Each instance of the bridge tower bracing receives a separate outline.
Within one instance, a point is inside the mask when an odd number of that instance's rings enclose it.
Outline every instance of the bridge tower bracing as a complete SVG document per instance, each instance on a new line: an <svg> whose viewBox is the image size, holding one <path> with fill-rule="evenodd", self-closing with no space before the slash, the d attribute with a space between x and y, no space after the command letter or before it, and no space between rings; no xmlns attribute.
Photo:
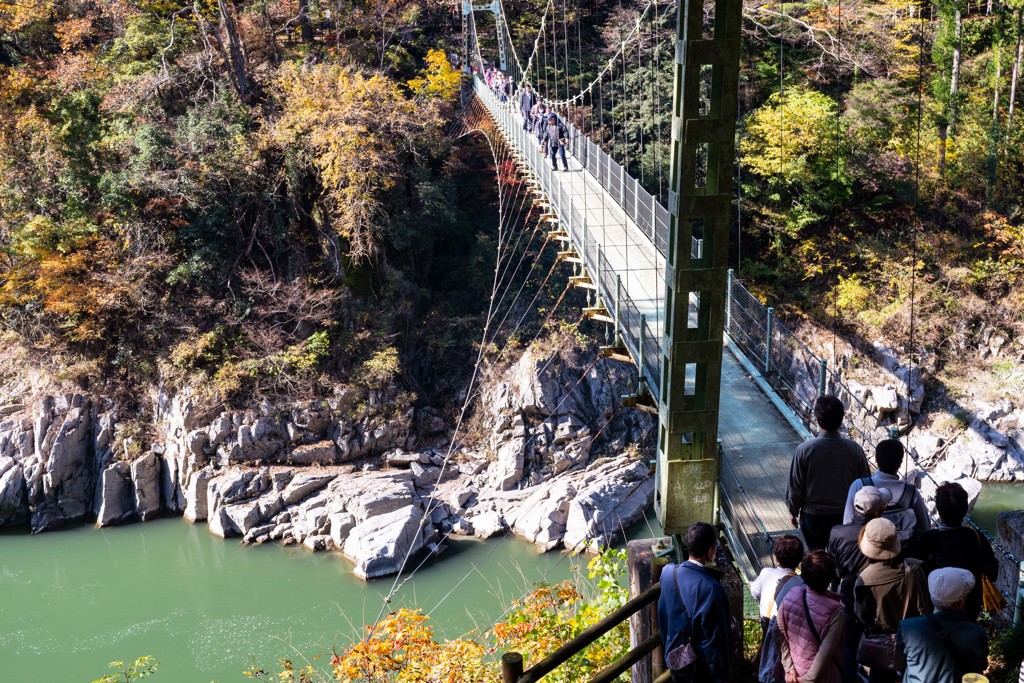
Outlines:
<svg viewBox="0 0 1024 683"><path fill-rule="evenodd" d="M504 26L505 21L500 2L496 0L486 5L475 5L469 0L462 0L463 55L464 71L468 72L470 45L469 47L468 17L471 12L490 12L494 14L495 18L496 34L498 46L499 62L500 69L504 72L508 73L507 48L505 38L506 30Z"/></svg>
<svg viewBox="0 0 1024 683"><path fill-rule="evenodd" d="M668 534L681 535L692 522L713 520L717 508L719 459L718 430L732 181L733 176L742 0L715 0L710 37L705 37L705 0L682 0L678 11L671 143L672 147L669 202L670 224L666 255L665 304L656 499L655 504L659 520ZM703 239L703 247L696 256L691 254L691 238ZM691 296L697 297L697 315L692 319L689 310Z"/></svg>

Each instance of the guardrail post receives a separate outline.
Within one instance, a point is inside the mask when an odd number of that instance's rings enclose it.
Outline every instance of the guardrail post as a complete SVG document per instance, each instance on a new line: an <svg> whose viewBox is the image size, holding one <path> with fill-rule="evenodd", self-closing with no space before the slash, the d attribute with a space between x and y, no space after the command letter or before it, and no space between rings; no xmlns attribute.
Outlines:
<svg viewBox="0 0 1024 683"><path fill-rule="evenodd" d="M818 397L825 395L826 391L827 381L826 374L827 376L827 359L820 359L820 371L818 393Z"/></svg>
<svg viewBox="0 0 1024 683"><path fill-rule="evenodd" d="M1014 619L1014 624L1017 625L1024 623L1024 561L1021 561L1019 568L1018 587L1015 604ZM1024 666L1022 666L1022 677L1024 677Z"/></svg>
<svg viewBox="0 0 1024 683"><path fill-rule="evenodd" d="M638 381L636 394L640 395L643 388L644 354L646 321L646 315L641 313L640 318L638 352L638 357L637 361L638 369Z"/></svg>
<svg viewBox="0 0 1024 683"><path fill-rule="evenodd" d="M621 346L620 325L620 318L621 286L621 276L616 274L616 286L615 303L614 322L615 346Z"/></svg>
<svg viewBox="0 0 1024 683"><path fill-rule="evenodd" d="M731 335L732 310L733 292L733 283L734 271L730 268L727 272L727 285L725 311L726 323L725 325L726 333Z"/></svg>
<svg viewBox="0 0 1024 683"><path fill-rule="evenodd" d="M652 195L651 208L651 239L657 249L656 235L657 231L657 210L659 205L657 198Z"/></svg>
<svg viewBox="0 0 1024 683"><path fill-rule="evenodd" d="M767 310L766 335L766 346L764 362L764 371L766 375L770 372L770 364L772 353L772 347L774 320L774 308L770 306Z"/></svg>
<svg viewBox="0 0 1024 683"><path fill-rule="evenodd" d="M501 659L502 679L503 683L516 683L523 674L523 656L519 653L513 652L509 652L502 655Z"/></svg>

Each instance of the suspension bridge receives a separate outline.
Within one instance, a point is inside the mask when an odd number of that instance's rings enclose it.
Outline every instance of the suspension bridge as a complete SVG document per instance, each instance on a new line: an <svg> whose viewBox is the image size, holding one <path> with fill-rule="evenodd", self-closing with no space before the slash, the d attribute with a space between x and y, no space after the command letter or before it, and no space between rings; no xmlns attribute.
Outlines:
<svg viewBox="0 0 1024 683"><path fill-rule="evenodd" d="M636 364L638 389L623 404L659 414L655 507L664 532L678 538L693 521L721 521L743 576L749 580L772 562L772 545L777 534L794 533L784 501L788 469L794 448L814 431L812 407L817 396L831 392L853 410L845 427L869 451L889 434L834 372L745 288L728 267L728 241L732 220L741 0L717 0L709 5L691 0L679 2L671 48L674 86L670 105L662 101L657 27L673 5L652 0L637 15L635 25L589 83L581 75L574 90L569 70L571 33L564 0L559 19L556 0L548 0L525 61L517 50L500 0L477 6L462 1L463 59L472 95L464 105L489 119L508 154L495 156L495 167L510 159L539 212L546 239L559 245L558 260L573 267L570 283L587 291L585 316L607 325L605 355ZM668 152L660 158L662 127L657 126L655 152L656 191L649 191L633 172L653 172L644 159L629 159L628 73L650 74L650 108L669 121ZM632 614L648 608L658 594L657 584L526 671L518 654L502 661L505 680L526 683L538 680ZM568 132L569 169L556 172L523 120L516 98L528 84L553 106ZM485 62L475 21L478 11L494 16L493 50L509 83L496 91L484 80ZM651 654L660 642L650 631L631 651L592 680L608 683ZM1007 594L1016 581L1017 559L995 544L1001 565L1000 585ZM419 567L405 576L400 571L380 613ZM496 284L509 267L500 233ZM613 133L608 138L604 125L588 125L588 117L603 117L607 109ZM634 680L652 680L650 665L634 668ZM661 172L662 158L670 159L667 189ZM643 151L643 127L636 125L633 135ZM509 214L509 200L502 197L499 167L499 202ZM926 474L922 489L937 486ZM576 48L581 44L577 5Z"/></svg>
<svg viewBox="0 0 1024 683"><path fill-rule="evenodd" d="M573 92L568 72L570 28L562 16L562 69L557 67L560 54L555 1L548 0L530 55L524 61L516 50L500 0L479 7L463 2L464 56L476 99L509 147L548 224L547 237L560 243L559 259L573 265L571 283L588 291L587 317L606 323L614 332L604 353L635 363L642 382L636 395L626 398L627 405L659 413L656 509L667 534L681 534L693 521L719 519L730 538L741 569L748 579L773 562L771 549L776 535L794 532L784 500L788 470L795 446L817 431L812 412L813 401L824 392L837 395L852 409L846 427L868 452L889 433L841 380L738 281L727 267L728 237L731 221L740 6L737 0L717 0L710 23L703 3L680 2L675 45L675 90L671 107L671 174L667 205L630 174L628 160L620 164L600 143L600 130L588 131L579 109L620 90L619 83L601 84L604 76L626 80L628 50L643 50L644 21L661 16L655 0L639 13L634 27L595 78ZM547 97L568 130L569 169L556 171L525 124L516 97L527 84ZM481 10L494 16L496 53L511 85L498 93L487 84L475 17ZM1007 589L1015 583L1017 559L997 546L1003 566L1000 584ZM548 26L555 87L548 79ZM920 486L931 490L938 484L926 475ZM558 91L560 74L565 74L564 89ZM640 58L636 70L646 72Z"/></svg>

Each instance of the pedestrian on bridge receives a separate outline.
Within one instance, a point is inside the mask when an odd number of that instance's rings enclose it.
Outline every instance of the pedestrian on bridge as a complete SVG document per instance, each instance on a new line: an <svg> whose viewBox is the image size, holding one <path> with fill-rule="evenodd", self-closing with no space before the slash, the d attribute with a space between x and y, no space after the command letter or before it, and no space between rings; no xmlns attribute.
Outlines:
<svg viewBox="0 0 1024 683"><path fill-rule="evenodd" d="M894 683L899 680L899 663L896 642L896 632L901 620L931 613L932 607L928 592L926 576L920 560L904 559L896 525L887 519L877 518L867 523L861 533L859 545L868 562L859 575L854 586L854 606L856 615L864 629L858 652L858 659L869 671L869 683Z"/></svg>
<svg viewBox="0 0 1024 683"><path fill-rule="evenodd" d="M527 84L520 95L520 109L523 119L523 131L530 131L533 123L532 118L534 109L537 104L537 97L531 86Z"/></svg>
<svg viewBox="0 0 1024 683"><path fill-rule="evenodd" d="M560 120L555 112L551 112L548 116L548 121L544 128L542 144L546 143L548 151L554 171L558 171L557 155L560 155L564 172L569 170L565 152L565 148L568 143L568 130L564 123Z"/></svg>
<svg viewBox="0 0 1024 683"><path fill-rule="evenodd" d="M831 531L827 550L836 562L836 569L839 582L839 592L844 606L846 625L843 659L843 683L859 683L857 659L857 651L863 629L854 612L854 586L858 576L868 561L860 549L859 540L862 529L870 521L881 516L891 499L891 494L888 489L880 489L873 486L864 486L854 496L854 516L851 523L835 526Z"/></svg>
<svg viewBox="0 0 1024 683"><path fill-rule="evenodd" d="M803 584L803 580L797 574L796 570L804 556L803 542L795 535L785 534L775 540L773 550L776 567L764 567L758 576L749 586L751 594L758 602L763 635L758 666L758 683L785 683L785 673L782 661L781 646L782 636L779 630L777 619L779 607L791 589Z"/></svg>
<svg viewBox="0 0 1024 683"><path fill-rule="evenodd" d="M732 680L731 657L733 650L732 625L727 596L720 582L722 574L712 566L715 561L718 546L716 530L710 524L699 522L689 528L685 537L688 560L679 565L669 564L663 569L660 581L662 588L658 603L658 622L663 644L665 659L675 683L727 683Z"/></svg>
<svg viewBox="0 0 1024 683"><path fill-rule="evenodd" d="M844 611L838 595L827 589L835 577L835 562L825 551L818 550L806 554L801 563L801 576L805 585L797 587L790 591L779 607L778 624L783 637L782 656L787 681L822 683L841 683L842 647L845 628Z"/></svg>
<svg viewBox="0 0 1024 683"><path fill-rule="evenodd" d="M800 529L809 550L825 549L832 527L842 523L845 502L851 485L858 479L871 476L862 446L838 433L845 413L843 403L834 395L822 395L816 401L814 407L815 418L821 430L818 436L798 445L792 461L786 498L792 524Z"/></svg>
<svg viewBox="0 0 1024 683"><path fill-rule="evenodd" d="M969 621L976 622L983 606L982 586L983 576L994 582L998 576L999 566L990 543L976 530L962 524L970 506L967 491L957 482L946 482L936 488L935 503L939 519L938 527L926 532L916 540L909 554L924 561L926 570L930 571L950 567L965 569L974 576L974 586L967 596L963 611Z"/></svg>
<svg viewBox="0 0 1024 683"><path fill-rule="evenodd" d="M883 516L895 524L899 532L901 544L905 548L909 548L913 540L929 529L931 525L925 502L917 487L912 483L903 481L899 473L903 463L905 451L903 444L898 439L886 439L876 444L875 455L877 470L870 478L858 479L852 483L847 498L843 524L850 524L854 516L854 497L863 486L873 486L887 489L891 494L891 501L887 506Z"/></svg>

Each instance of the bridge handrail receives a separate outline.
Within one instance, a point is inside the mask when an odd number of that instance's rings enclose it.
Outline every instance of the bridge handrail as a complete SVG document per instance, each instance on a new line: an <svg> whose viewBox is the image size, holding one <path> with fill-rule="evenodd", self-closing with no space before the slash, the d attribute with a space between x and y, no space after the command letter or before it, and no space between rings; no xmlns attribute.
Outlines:
<svg viewBox="0 0 1024 683"><path fill-rule="evenodd" d="M591 273L605 306L620 322L620 333L627 348L635 359L643 358L641 372L652 394L657 398L660 390L661 364L661 339L660 330L655 329L651 321L642 321L638 308L625 287L617 288L615 282L616 274L608 262L596 237L588 232L585 218L561 185L554 182L552 169L542 156L532 135L524 131L508 103L500 103L493 93L479 77L474 75L474 89L506 137L510 139L527 159L561 224L570 236L582 259L586 272ZM573 126L569 131L572 138L571 147L577 160L608 176L608 169L619 166L595 144L584 146L577 130ZM630 177L620 171L620 185L622 176Z"/></svg>
<svg viewBox="0 0 1024 683"><path fill-rule="evenodd" d="M826 392L838 396L847 407L844 424L850 436L869 450L889 436L888 430L848 385L839 379L834 370L825 368L816 354L779 320L773 319L772 324L768 324L769 310L729 271L726 333L753 363L761 363L767 380L813 434L818 430L813 415L813 404L818 395L822 372L824 368ZM1019 560L968 517L965 523L984 535L996 551L1001 565L997 584L1008 597L1016 585ZM920 473L919 485L927 495L940 484L921 464L915 450L908 448L907 453ZM1012 610L1013 600L1008 600L1007 610Z"/></svg>

